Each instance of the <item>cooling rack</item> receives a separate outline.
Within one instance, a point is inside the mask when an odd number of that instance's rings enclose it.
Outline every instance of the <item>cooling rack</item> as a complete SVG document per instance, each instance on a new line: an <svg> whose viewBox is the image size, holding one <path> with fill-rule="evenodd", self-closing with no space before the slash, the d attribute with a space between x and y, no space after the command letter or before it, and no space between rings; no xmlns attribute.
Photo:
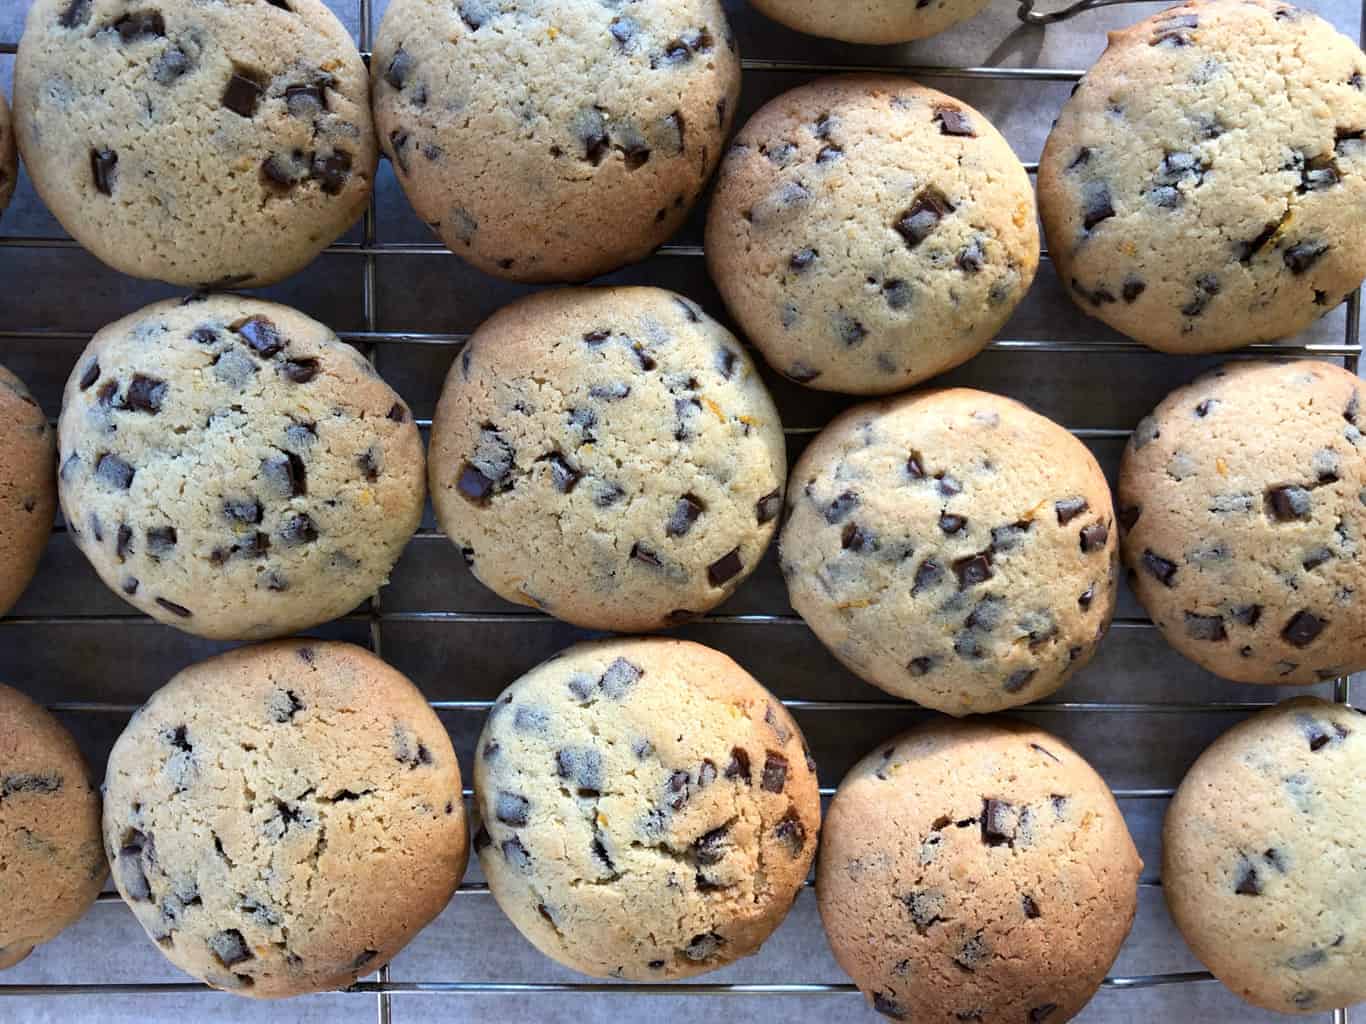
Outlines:
<svg viewBox="0 0 1366 1024"><path fill-rule="evenodd" d="M1013 711L1063 733L1103 771L1131 821L1149 864L1141 883L1152 916L1162 915L1154 842L1163 806L1193 755L1238 718L1275 703L1288 690L1229 686L1205 677L1170 651L1127 592L1102 650L1130 642L1120 665L1096 665L1051 699ZM493 696L522 669L584 635L541 614L505 605L473 584L428 513L390 587L320 633L364 643L415 678L450 729L469 779L468 755ZM221 648L184 637L124 608L82 565L60 521L35 589L0 625L0 677L40 697L72 727L96 766L128 716L174 669ZM1076 314L1052 278L1045 251L1035 293L1042 291L1035 314L1014 320L984 355L947 381L1050 398L1048 410L1095 451L1111 476L1131 424L1171 385L1189 378L1209 363L1161 356ZM852 985L833 974L823 981L805 980L807 961L790 955L784 932L818 927L809 907L787 923L756 961L770 980L707 980L676 985L593 982L544 968L555 980L462 980L462 962L426 955L411 967L407 953L341 995L347 1008L368 999L380 1024L409 1014L410 996L444 996L440 1012L473 1015L487 1008L464 997L535 997L515 1004L539 1019L551 1019L551 1010L578 1015L583 996L644 1013L630 996L650 996L662 1006L681 1006L669 997L737 997L749 1010L728 1009L728 1016L763 1021L765 999L799 999L789 1020L875 1020ZM828 801L845 767L886 734L914 723L919 710L901 701L879 700L825 657L787 604L772 555L734 600L680 633L728 650L780 695L802 724L821 767L822 797ZM464 330L402 329L380 307L405 273L451 275L452 290L483 285L439 244L391 238L382 223L405 215L393 181L383 177L361 224L300 277L325 281L302 308L329 323L325 300L340 287L360 300L338 336L360 348L420 412L411 388L433 401L444 371L486 309L454 316ZM58 314L26 313L18 295L26 262L59 260L85 267L74 240L50 233L10 233L0 222L0 359L22 372L44 346L61 354L39 399L55 414L62 379L92 331L67 328ZM1029 82L1069 86L1083 74L1081 68L864 62L858 48L827 46L840 60L824 59L819 41L806 41L801 59L764 55L743 60L746 91L776 92L819 73L895 70L980 99L1010 95ZM1141 1003L1141 991L1218 989L1206 971L1115 971L1080 1020L1131 1020L1157 1009L1174 1020L1250 1020L1259 1015L1232 999ZM162 980L105 982L67 980L56 960L29 980L0 979L0 1020L10 1007L48 1007L55 996L88 997L62 1002L62 1015L99 1017L99 998L197 996L228 1002L196 983ZM1357 373L1362 352L1360 290L1322 326L1297 340L1254 346L1223 358L1281 356L1332 359ZM108 657L128 642L147 654L146 672L125 664L137 683L112 687L48 685L53 643L72 646L68 659ZM686 238L664 245L643 270L622 272L622 283L664 283L702 299L712 313L723 313L701 270L702 245ZM847 400L770 381L788 427L789 461ZM1069 400L1096 388L1086 369L1098 360L1131 371L1148 385L1128 402L1126 377L1098 402ZM352 25L366 60L383 0L329 0ZM1019 20L1037 27L1127 0L1085 0L1045 13L1020 0ZM491 905L475 864L446 915L428 932L457 926L469 900ZM1166 772L1135 771L1143 752L1106 770L1105 747L1139 741L1151 744L1150 757L1172 764ZM125 914L117 894L108 890L82 926L82 942L101 942L100 914ZM442 677L463 662L490 671L479 687L453 685ZM1176 944L1171 927L1140 922L1131 941ZM1352 701L1352 680L1343 677L1312 691L1344 704ZM16 50L0 11L0 72ZM271 1010L242 1001L234 1019L266 1020ZM1063 414L1102 407L1099 424L1082 425ZM1363 1019L1340 1009L1316 1019L1342 1024ZM803 935L799 949L824 948L818 936ZM105 285L108 303L122 301L118 282ZM274 1008L286 1020L308 999ZM149 296L121 304L119 315L151 300ZM66 937L33 954L39 962ZM797 904L813 901L810 880ZM733 20L743 15L739 3L727 3ZM488 647L461 647L470 636ZM532 954L530 973L546 966ZM1091 747L1075 738L1098 734Z"/></svg>

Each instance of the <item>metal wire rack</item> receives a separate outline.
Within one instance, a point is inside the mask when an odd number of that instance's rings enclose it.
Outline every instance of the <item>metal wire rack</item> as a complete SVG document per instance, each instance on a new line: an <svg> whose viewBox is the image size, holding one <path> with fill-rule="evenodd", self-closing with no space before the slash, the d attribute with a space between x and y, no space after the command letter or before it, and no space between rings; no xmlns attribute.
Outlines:
<svg viewBox="0 0 1366 1024"><path fill-rule="evenodd" d="M527 982L395 980L386 964L375 977L343 990L349 995L374 997L378 1024L391 1024L394 996L419 994L457 996L505 994L746 996L761 995L857 997L857 988L848 983L692 983L677 985L604 982ZM378 369L384 353L403 347L434 347L456 355L468 334L393 330L382 327L377 279L380 259L391 257L456 258L440 244L379 242L377 205L373 197L362 222L360 240L334 243L324 253L353 258L358 266L363 330L338 331L340 338L357 346ZM871 65L746 58L741 62L746 76L779 73L808 74L897 71L919 79L989 80L995 82L1074 82L1084 74L1081 69L986 66ZM360 610L337 621L363 626L373 652L383 657L385 625L405 623L526 625L549 620L542 612L384 609L378 593ZM1011 714L1029 716L1061 715L1250 713L1274 705L1275 701L1142 702L1053 700L1013 709ZM1284 342L1249 346L1224 358L1279 356L1337 358L1353 373L1361 372L1361 289L1346 298L1341 342ZM0 1001L4 997L118 995L154 996L205 992L206 986L189 981L121 984L0 984ZM1153 353L1138 343L1119 338L1061 340L1020 337L995 339L990 350L1037 352L1041 355ZM119 626L150 621L145 615L131 614L17 615L0 619L0 638L33 626ZM793 712L826 714L915 711L915 706L902 701L785 699L783 703ZM1106 977L1102 990L1131 990L1214 981L1206 971L1184 971ZM806 628L798 615L772 613L710 614L701 620L710 624L784 630ZM81 343L88 333L17 326L0 321L0 358L7 343L43 341ZM1096 8L1135 0L1082 0L1050 14L1034 11L1034 0L1018 0L1020 21L1033 25L1052 24ZM134 712L136 703L68 701L48 703L50 710L69 715L123 718ZM0 234L0 250L80 249L78 243L67 237ZM359 0L359 46L368 64L375 27L374 0ZM493 705L491 700L432 700L432 707L441 712L482 715ZM1117 426L1068 428L1081 440L1124 441L1131 430ZM1164 800L1174 793L1171 787L1113 789L1120 800ZM700 244L669 243L657 255L694 261L704 254ZM1147 617L1116 617L1111 628L1119 631L1156 629ZM1345 677L1332 681L1332 700L1351 703L1352 679ZM489 895L486 883L465 881L459 888L460 899ZM787 427L789 438L816 433L819 426ZM0 40L0 58L17 53L17 41ZM1351 1024L1351 1010L1332 1011L1333 1024ZM421 529L416 536L426 541L445 536L437 529ZM99 903L121 903L117 892L104 892ZM834 786L821 786L822 799L834 796ZM1154 889L1162 884L1156 878L1139 884ZM1036 174L1038 163L1026 162L1026 171ZM1362 37L1366 37L1366 4L1364 0ZM420 428L430 428L430 420L417 419Z"/></svg>

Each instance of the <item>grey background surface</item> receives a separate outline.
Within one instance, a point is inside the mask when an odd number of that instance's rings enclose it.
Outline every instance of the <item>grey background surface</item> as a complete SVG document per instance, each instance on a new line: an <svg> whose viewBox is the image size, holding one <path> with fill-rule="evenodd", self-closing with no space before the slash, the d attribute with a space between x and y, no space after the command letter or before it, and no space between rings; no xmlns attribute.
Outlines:
<svg viewBox="0 0 1366 1024"><path fill-rule="evenodd" d="M1117 622L1093 663L1049 702L1017 711L1074 743L1115 789L1145 861L1137 921L1111 976L1138 977L1200 970L1166 915L1158 877L1160 824L1170 792L1198 753L1224 729L1285 691L1224 683L1170 651L1126 591ZM474 581L429 516L381 596L382 617L365 610L314 633L368 644L378 632L383 654L435 700L488 700L534 663L587 634L501 602ZM1083 434L1112 479L1127 430L1168 391L1219 360L1169 357L1140 350L1074 309L1045 259L1032 290L992 349L939 381L1009 393ZM0 678L48 702L139 703L184 665L224 648L140 619L102 586L64 533L56 532L35 583L0 628ZM66 237L25 181L0 227L0 359L27 380L50 416L57 412L62 384L90 332L174 290L120 276L74 247L34 245L31 240ZM530 289L484 277L442 251L373 255L341 250L262 295L290 303L343 332L467 333L496 308ZM796 35L727 0L743 55L752 62L783 61L822 66L874 65L991 66L1085 69L1105 46L1105 30L1130 23L1162 5L1142 3L1096 11L1045 30L1019 26L1011 0L996 0L985 14L932 40L904 47L864 49ZM641 1019L824 1022L877 1020L855 993L687 996L682 985L665 995L556 994L396 995L390 1005L394 1020L503 1018L557 1022ZM792 615L773 556L718 614L677 633L726 650L785 700L881 701L882 696L844 671ZM583 980L538 955L505 921L490 897L476 890L463 892L391 965L394 981L572 983ZM0 998L0 1021L371 1021L379 1008L375 995L337 994L264 1005L206 991ZM0 986L184 982L119 902L108 899L67 933L0 978ZM987 113L1026 161L1035 161L1070 81L996 80L950 75L926 79ZM1093 1024L1136 1020L1253 1022L1281 1018L1251 1010L1212 981L1135 988L1105 987L1079 1019ZM704 983L838 983L846 980L831 959L809 889L759 956L698 980ZM820 764L822 786L836 786L847 767L873 744L923 718L923 711L905 707L796 712ZM376 346L378 367L424 420L429 417L456 346L385 340ZM606 281L671 286L725 316L698 254L701 218L697 215L677 239L685 248L613 274ZM788 431L789 459L849 399L806 391L769 375ZM376 194L375 240L381 245L431 245L385 163ZM97 768L126 720L126 712L63 712ZM746 73L740 118L815 72L750 65ZM1336 358L1343 350L1346 312L1340 307L1286 349ZM1359 37L1362 11L1355 0L1325 0L1311 5L1352 37ZM482 713L444 711L465 770ZM17 42L30 0L0 0L0 44ZM362 0L328 0L363 46ZM368 323L362 288L368 262L374 267L374 319ZM9 91L13 51L0 52L0 83ZM375 0L372 16L377 26L386 0ZM346 241L365 240L359 224ZM1042 350L1011 343L1049 342ZM482 881L474 864L466 884Z"/></svg>

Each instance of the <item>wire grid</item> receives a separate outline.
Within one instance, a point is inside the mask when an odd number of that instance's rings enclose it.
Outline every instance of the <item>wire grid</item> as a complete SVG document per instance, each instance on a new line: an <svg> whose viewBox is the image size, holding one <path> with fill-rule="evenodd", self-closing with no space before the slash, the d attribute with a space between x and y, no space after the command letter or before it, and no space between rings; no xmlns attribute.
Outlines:
<svg viewBox="0 0 1366 1024"><path fill-rule="evenodd" d="M813 995L849 996L859 991L850 983L690 983L685 985L603 982L523 983L394 980L386 963L372 981L359 982L342 991L350 994L375 996L377 1024L393 1024L392 996L404 994L449 995L498 994L646 994L684 996ZM358 346L378 371L382 349L388 345L439 346L457 354L469 334L383 330L380 325L377 279L378 259L383 256L452 256L442 244L378 243L376 198L373 194L363 217L361 242L336 242L324 252L358 257L364 331L337 331L340 338ZM785 72L809 75L860 72L898 72L922 79L1076 82L1085 72L1078 69L913 65L868 65L744 58L741 66L746 73ZM530 623L547 619L541 612L383 611L379 592L360 610L336 621L368 623L369 647L382 658L384 622ZM1255 358L1267 356L1340 357L1347 370L1360 374L1362 288L1345 298L1344 332L1341 343L1262 343L1223 355L1227 358ZM1014 709L1015 713L1144 713L1253 712L1275 705L1274 701L1172 702L1048 701ZM0 985L0 996L149 995L204 992L208 987L198 982L170 983ZM1055 340L997 338L988 347L997 350L1028 350L1054 354L1151 352L1130 339ZM1207 971L1107 976L1101 988L1123 990L1215 981ZM827 713L909 710L909 702L785 699L782 703L792 711ZM0 626L89 624L116 625L147 618L133 613L119 615L23 616L0 619ZM799 616L779 614L708 614L704 622L752 627L805 627ZM133 704L83 701L50 703L48 709L62 713L128 715L137 709ZM28 329L0 324L0 342L38 339L85 341L85 333ZM0 236L0 247L78 249L78 243L66 237ZM359 49L369 65L375 26L373 0L359 0ZM1124 440L1132 433L1129 427L1067 428L1080 440ZM429 702L438 711L485 714L494 702L483 700ZM1173 788L1112 789L1118 799L1166 799L1174 794ZM700 244L666 243L657 254L694 260L704 256ZM1350 705L1353 693L1351 676L1333 679L1333 701ZM1149 618L1114 618L1111 629L1155 629ZM462 882L457 893L463 897L489 894L487 883ZM1352 1011L1333 1009L1332 1024L1351 1024ZM817 433L819 427L784 428L788 437ZM0 55L15 55L18 43L0 40ZM1366 40L1366 4L1363 0L1359 43ZM118 892L104 892L98 902L121 903ZM444 537L440 530L421 529L416 537ZM1058 21L1097 4L1061 11ZM836 787L821 786L821 798L833 797ZM1024 162L1027 172L1037 174L1038 162ZM462 797L470 802L474 791L466 786ZM430 420L417 419L418 427L430 428ZM1139 885L1161 886L1160 880Z"/></svg>

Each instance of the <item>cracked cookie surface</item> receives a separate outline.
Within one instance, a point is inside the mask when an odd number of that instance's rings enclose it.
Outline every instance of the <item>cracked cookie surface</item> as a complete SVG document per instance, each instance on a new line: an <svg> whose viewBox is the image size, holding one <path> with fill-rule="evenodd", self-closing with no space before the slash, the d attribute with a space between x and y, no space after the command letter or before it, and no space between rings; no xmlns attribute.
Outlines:
<svg viewBox="0 0 1366 1024"><path fill-rule="evenodd" d="M278 281L301 269L357 219L368 201L378 157L368 99L366 70L348 32L320 0L224 0L208 3L107 0L33 0L15 67L15 128L28 171L48 208L81 244L106 264L130 275L194 287L258 286Z"/></svg>
<svg viewBox="0 0 1366 1024"><path fill-rule="evenodd" d="M245 297L222 295L156 303L99 331L77 362L66 385L59 429L59 493L69 531L102 579L126 601L162 622L202 636L233 639L263 638L305 629L349 612L382 585L418 523L424 498L424 465L420 437L408 408L362 356L321 324L287 307Z"/></svg>
<svg viewBox="0 0 1366 1024"><path fill-rule="evenodd" d="M1170 352L1210 352L1293 335L1342 302L1366 274L1366 55L1315 14L1272 0L1199 0L1163 12L1111 35L1108 48L1062 110L1041 158L1038 187L1042 217L1059 277L1081 309L1147 345Z"/></svg>
<svg viewBox="0 0 1366 1024"><path fill-rule="evenodd" d="M1255 1005L1282 1013L1322 1012L1366 1000L1366 835L1359 810L1366 798L1366 713L1307 696L1286 701L1233 727L1202 753L1182 782L1168 810L1163 835L1163 891L1176 924L1197 957L1232 991Z"/></svg>
<svg viewBox="0 0 1366 1024"><path fill-rule="evenodd" d="M12 197L18 179L17 149L11 123L11 115L4 95L0 93L0 215L4 211Z"/></svg>
<svg viewBox="0 0 1366 1024"><path fill-rule="evenodd" d="M0 365L0 616L13 606L34 575L51 531L57 504L55 469L56 436L44 413L20 379Z"/></svg>
<svg viewBox="0 0 1366 1024"><path fill-rule="evenodd" d="M828 810L817 872L818 907L836 959L877 1011L895 1021L1012 1021L1059 1024L1078 1013L1100 986L1134 920L1141 862L1113 796L1097 773L1069 746L1048 732L1007 720L950 721L937 719L877 748L848 772Z"/></svg>
<svg viewBox="0 0 1366 1024"><path fill-rule="evenodd" d="M0 970L21 962L35 946L48 941L85 914L97 897L108 871L100 835L100 801L88 768L71 735L49 712L17 691L0 684L0 905L6 909L0 919Z"/></svg>
<svg viewBox="0 0 1366 1024"><path fill-rule="evenodd" d="M340 988L384 965L446 906L465 870L468 846L459 768L447 732L423 697L406 678L360 647L306 639L242 648L186 668L136 712L111 752L106 782L103 836L118 889L148 934L177 967L217 988L252 997L274 998Z"/></svg>
<svg viewBox="0 0 1366 1024"><path fill-rule="evenodd" d="M868 394L898 391L964 362L979 352L1002 326L1033 280L1039 251L1034 198L1026 173L1009 146L983 115L952 97L891 75L826 78L785 93L765 105L739 132L723 163L707 222L706 249L710 273L732 314L776 371L811 388Z"/></svg>
<svg viewBox="0 0 1366 1024"><path fill-rule="evenodd" d="M378 137L413 208L451 250L484 272L521 281L579 281L642 259L679 229L716 165L736 108L740 81L739 57L722 6L717 0L635 0L628 4L580 0L393 0L380 27L371 68Z"/></svg>
<svg viewBox="0 0 1366 1024"><path fill-rule="evenodd" d="M1063 428L1017 402L984 392L954 389L917 393L855 407L834 420L807 448L793 472L779 556L791 603L834 656L858 676L893 694L954 715L990 711L1034 701L1056 690L1091 658L1113 615L1117 582L1117 538L1108 486L1091 452Z"/></svg>
<svg viewBox="0 0 1366 1024"><path fill-rule="evenodd" d="M727 656L697 644L660 639L623 639L577 645L528 672L498 698L481 737L473 771L483 828L473 841L491 890L512 923L544 954L586 975L658 982L696 975L754 953L785 917L808 872L818 841L820 806L815 768L796 724L781 703Z"/></svg>
<svg viewBox="0 0 1366 1024"><path fill-rule="evenodd" d="M728 331L684 297L654 288L578 289L539 293L502 309L480 327L450 369L433 421L429 471L436 516L478 579L508 601L536 607L586 628L645 631L685 622L724 601L757 566L776 528L785 474L785 442L776 409L746 351Z"/></svg>
<svg viewBox="0 0 1366 1024"><path fill-rule="evenodd" d="M1362 381L1339 366L1313 361L1282 363L1237 361L1172 392L1136 428L1125 450L1118 485L1119 519L1125 527L1122 552L1135 593L1168 641L1187 657L1216 674L1242 683L1309 684L1366 669L1366 555L1366 444Z"/></svg>
<svg viewBox="0 0 1366 1024"><path fill-rule="evenodd" d="M849 0L843 3L834 3L829 0L751 0L753 6L763 14L795 30L851 43L880 44L902 43L931 36L975 15L987 6L987 0Z"/></svg>

